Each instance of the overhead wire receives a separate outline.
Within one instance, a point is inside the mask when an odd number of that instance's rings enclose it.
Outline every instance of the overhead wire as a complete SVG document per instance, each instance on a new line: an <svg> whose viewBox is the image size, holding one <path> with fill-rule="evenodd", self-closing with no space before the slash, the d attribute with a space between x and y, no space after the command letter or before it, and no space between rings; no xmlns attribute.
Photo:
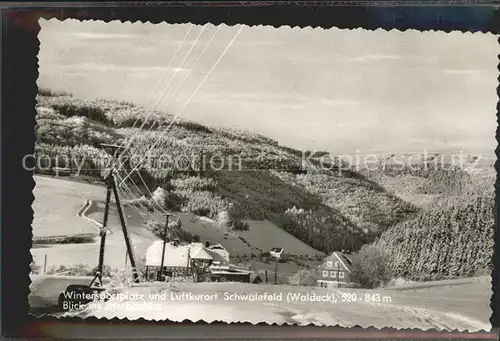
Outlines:
<svg viewBox="0 0 500 341"><path fill-rule="evenodd" d="M153 93L148 100L147 103L148 105L155 93L164 79L174 61L187 40L187 38L195 25L192 25L185 36L181 45L177 50L166 69L163 76L158 83ZM165 95L179 74L177 72L172 78L163 93L163 94L150 111L147 119L144 119L137 133L138 135L141 130L148 121L157 105ZM186 54L179 67L183 67L186 61L206 29L205 25L200 31ZM135 136L131 135L126 147L116 159L117 149L114 156L116 163L119 163L124 154L127 153L133 141ZM137 203L132 201L133 205L143 218L148 215L149 211L143 207L138 207ZM154 197L136 166L135 168L136 172L141 180L145 188L151 197ZM119 182L118 189L125 185L130 194L134 197L133 191L125 184L125 180ZM159 208L161 212L165 213L164 209L159 204L155 202L155 205ZM142 195L142 192L134 181L132 180L134 186ZM133 129L141 117L138 117L132 127ZM116 168L120 170L126 161L122 163ZM154 126L158 119L151 125ZM126 176L129 177L130 173Z"/></svg>
<svg viewBox="0 0 500 341"><path fill-rule="evenodd" d="M199 33L197 37L191 46L190 50L188 52L182 62L180 68L183 68L184 64L188 58L201 37L205 31L207 27L208 26L203 26ZM167 92L165 90L160 98L158 98L158 99L153 107L154 108L156 108L163 99L165 96ZM177 72L169 84L169 85L168 89L176 78L178 74Z"/></svg>
<svg viewBox="0 0 500 341"><path fill-rule="evenodd" d="M130 206L131 205L132 205L142 218L147 221L152 220L153 214L152 215L144 205L139 201L134 200L135 196L135 195L132 191L128 186L125 186L121 188L117 188L117 189L121 194L123 197L128 198ZM115 173L116 177L119 182L121 178L119 175ZM130 194L130 195L125 194L125 190Z"/></svg>
<svg viewBox="0 0 500 341"><path fill-rule="evenodd" d="M163 81L168 73L169 69L172 67L173 62L177 57L180 51L185 44L189 35L193 29L195 24L191 24L189 29L184 37L184 38L181 44L174 55L169 64L165 69L164 73L161 79L160 79L151 95L148 99L145 105L145 109L147 107L154 96L160 85ZM152 107L154 108L157 106L155 105Z"/></svg>
<svg viewBox="0 0 500 341"><path fill-rule="evenodd" d="M167 109L179 92L183 87L186 81L189 77L191 75L191 71L195 69L196 68L206 52L209 48L220 30L221 26L218 26L215 32L212 36L211 38L206 45L204 49L197 59L192 67L188 73L183 79L181 83L170 99L161 111L165 111ZM154 125L153 123L148 129L146 133L150 132ZM168 128L174 124L175 118L174 119ZM130 172L132 173L138 167L136 167ZM118 168L122 167L124 163L122 163ZM152 193L151 193L148 188L148 191L152 197ZM129 177L127 176L126 175L125 180ZM144 161L144 159L140 161L140 162ZM155 123L158 121L156 119Z"/></svg>
<svg viewBox="0 0 500 341"><path fill-rule="evenodd" d="M164 106L161 112L165 112L166 110L170 105L183 87L186 81L192 73L193 70L198 66L204 55L207 51L220 30L221 26L218 26L211 38L206 45L204 49L195 62L191 68L188 73L184 78L179 86L170 99Z"/></svg>
<svg viewBox="0 0 500 341"><path fill-rule="evenodd" d="M170 81L167 86L159 100L155 104L152 109L151 108L148 116L143 121L136 134L133 134L132 137L138 136L145 125L149 120L153 114L156 107L159 102L165 95L170 88L174 81L176 80L179 73L177 71ZM192 43L190 48L184 57L178 68L183 68L186 61L191 54L194 48L205 31L207 26L203 26L196 38L194 42ZM120 154L116 160L119 162L126 150L130 148L134 139L131 138L125 150ZM155 125L158 122L159 118L156 118L153 123L150 127ZM122 162L118 168L122 167L123 163Z"/></svg>
<svg viewBox="0 0 500 341"><path fill-rule="evenodd" d="M190 33L193 30L194 26L192 23L190 27L185 35L181 44L178 48L174 55L171 59L168 65L165 69L163 76L160 79L150 97L146 102L145 106L149 105L149 103L153 97L155 93L166 76L173 63L184 46ZM152 113L152 110L148 116L148 119L143 119L143 123L139 129L142 129L144 125L149 119L149 117ZM134 122L131 128L133 129L141 118L139 115ZM118 152L118 148L114 153L113 158L115 160L114 164L115 166L117 161L116 157ZM122 147L125 145L126 137L119 146Z"/></svg>
<svg viewBox="0 0 500 341"><path fill-rule="evenodd" d="M192 71L196 68L206 52L209 48L220 30L221 26L218 26L215 32L212 36L210 40L209 40L204 49L197 59L194 64L191 68L188 73L183 79L181 83L170 99L166 104L161 111L163 112L169 107L173 100L178 94L179 92L183 87L186 81L192 73ZM148 128L147 133L151 131L154 124ZM123 166L123 162L119 167ZM171 122L170 127L172 124ZM141 162L144 161L143 159Z"/></svg>
<svg viewBox="0 0 500 341"><path fill-rule="evenodd" d="M148 186L144 180L138 169L139 164L135 166L133 170L120 182L118 188L124 185L126 179L130 177L130 176L135 170L138 175L144 186L152 199L153 195ZM196 44L199 40L206 28L205 25L199 33L194 43L192 44L190 49L181 63L181 67L183 67L189 55L190 55ZM178 72L172 79L167 88L163 93L163 95L155 105L156 106L161 100L175 80L178 74ZM158 208L161 213L166 213L163 207L158 203L154 201L154 205ZM126 149L119 155L118 162L125 153L129 151ZM124 161L116 168L121 169L126 161ZM158 117L153 124L149 127L148 131L153 127L158 120ZM140 130L145 125L146 119L142 124ZM134 186L140 191L137 185L132 181ZM131 147L132 141L131 140L127 148ZM175 121L175 117L170 125L171 127ZM205 51L205 49L202 53L202 56ZM184 80L188 77L185 77L184 79ZM211 41L213 40L213 36Z"/></svg>
<svg viewBox="0 0 500 341"><path fill-rule="evenodd" d="M144 180L138 169L137 168L136 173L140 179L144 187L152 199L153 195L148 186ZM166 213L166 212L160 204L155 201L154 200L154 204L159 208L162 213ZM142 192L135 182L134 182L132 178L130 180L137 190L142 194ZM127 156L131 157L130 152L128 152L129 155ZM120 169L121 169L121 167L117 168Z"/></svg>
<svg viewBox="0 0 500 341"><path fill-rule="evenodd" d="M142 158L139 164L143 161L161 139L166 132L171 126L177 117L182 114L185 109L189 104L194 97L216 67L223 58L238 36L241 32L243 28L241 25L239 29L232 39L228 44L222 53L212 67L206 74L198 86L185 103L179 112L174 118L171 124L161 133L159 137ZM131 173L124 179L126 180ZM135 169L131 170L134 171Z"/></svg>
<svg viewBox="0 0 500 341"><path fill-rule="evenodd" d="M139 195L144 198L143 192L131 177L130 181L137 191L136 194L124 181L122 186L118 186L118 189L122 190L124 186L130 195L129 198L130 202L138 211L145 220L155 220L154 214L150 212L150 208L151 209L155 210L155 208L144 204L140 201L133 200ZM158 211L163 214L167 214L168 213L160 204L153 200L153 204L157 207L156 211ZM152 199L153 196L149 190L139 171L136 172L142 181L146 189L150 194ZM121 176L115 172L119 181L122 180ZM151 201L148 202L151 203Z"/></svg>
<svg viewBox="0 0 500 341"><path fill-rule="evenodd" d="M121 189L119 189L119 195L128 201L127 202L127 203L122 204L123 207L129 207L133 206L133 209L141 216L144 221L150 221L151 219L150 215L142 208L138 206L131 196L126 193Z"/></svg>
<svg viewBox="0 0 500 341"><path fill-rule="evenodd" d="M130 176L137 168L139 164L144 161L144 160L148 153L149 154L152 149L151 147L146 153L145 155L130 172L124 179L123 181L127 180ZM164 132L168 131L178 117L176 116L175 116L169 125L164 131ZM153 148L158 141L158 139L153 145ZM123 183L121 182L119 185L120 185ZM162 137L161 135L160 138Z"/></svg>
<svg viewBox="0 0 500 341"><path fill-rule="evenodd" d="M149 212L148 210L148 206L140 201L135 200L135 201L132 199L137 199L138 195L138 194L131 190L129 186L125 184L125 185L120 188L117 189L121 191L125 190L130 194L128 199L134 202L134 206L138 206L141 210L144 213ZM121 180L121 176L119 174L115 173L117 180L119 181ZM141 195L138 197L141 198L145 196ZM141 194L140 191L139 194Z"/></svg>
<svg viewBox="0 0 500 341"><path fill-rule="evenodd" d="M188 74L183 80L181 84L177 89L173 96L171 97L171 101L166 104L162 110L165 111L172 101L183 87L185 82L191 74L191 71L195 69L198 65L204 55L209 48L216 36L220 30L221 26L218 26L217 29L211 38L198 58ZM168 127L161 133L159 138L155 142L152 147L147 151L145 156L147 156L151 151L158 143L165 134L167 130L171 127L179 115L176 115ZM195 93L197 92L203 83L208 77L205 77L201 82L195 91ZM219 58L211 69L207 75L211 72L222 58ZM145 157L143 157L139 162L139 164L144 161ZM228 49L227 46L223 53L224 55ZM233 39L228 46L232 45L234 38ZM136 169L134 168L129 175ZM125 180L129 177L126 175ZM241 31L241 27L240 29L237 34ZM191 96L190 99L191 100L193 96Z"/></svg>
<svg viewBox="0 0 500 341"><path fill-rule="evenodd" d="M158 207L159 211L162 213L166 213L166 211L162 208L160 204L153 200L153 204ZM140 192L141 192L140 188L137 185L133 179L130 179L133 186ZM151 195L151 199L153 197L152 193ZM125 182L124 185L126 186ZM147 191L150 193L152 192Z"/></svg>

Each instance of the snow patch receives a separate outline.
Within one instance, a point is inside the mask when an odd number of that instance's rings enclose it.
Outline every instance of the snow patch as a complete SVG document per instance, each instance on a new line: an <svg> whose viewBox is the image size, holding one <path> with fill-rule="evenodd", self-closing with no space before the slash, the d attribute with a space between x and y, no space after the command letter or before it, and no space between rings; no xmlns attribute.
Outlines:
<svg viewBox="0 0 500 341"><path fill-rule="evenodd" d="M202 216L198 217L199 220L209 223L214 224L218 223L216 221L207 217Z"/></svg>

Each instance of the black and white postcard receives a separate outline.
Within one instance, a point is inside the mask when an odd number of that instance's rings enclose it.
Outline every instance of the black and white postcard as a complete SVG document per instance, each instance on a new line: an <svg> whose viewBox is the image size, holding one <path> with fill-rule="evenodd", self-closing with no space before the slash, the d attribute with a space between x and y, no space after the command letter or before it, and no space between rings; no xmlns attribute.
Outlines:
<svg viewBox="0 0 500 341"><path fill-rule="evenodd" d="M35 154L24 156L25 167L35 175L30 307L34 315L185 321L267 323L349 327L406 328L472 331L489 330L494 220L493 213L498 47L496 35L479 33L324 29L234 25L162 24L41 19Z"/></svg>

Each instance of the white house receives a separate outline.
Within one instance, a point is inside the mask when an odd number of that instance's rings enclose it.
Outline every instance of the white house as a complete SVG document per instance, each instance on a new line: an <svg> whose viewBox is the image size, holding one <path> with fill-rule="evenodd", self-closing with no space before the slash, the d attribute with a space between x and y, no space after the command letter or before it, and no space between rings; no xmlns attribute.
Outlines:
<svg viewBox="0 0 500 341"><path fill-rule="evenodd" d="M335 287L348 286L350 282L351 265L351 261L348 256L340 252L334 252L324 260L322 264L318 266L319 273L319 277L317 281L318 286L330 288Z"/></svg>
<svg viewBox="0 0 500 341"><path fill-rule="evenodd" d="M221 256L225 259L228 264L230 260L230 255L228 251L220 244L216 244L208 247L208 249L215 252Z"/></svg>
<svg viewBox="0 0 500 341"><path fill-rule="evenodd" d="M283 253L284 249L283 247L282 247L273 247L270 251L270 256L276 259L280 260Z"/></svg>

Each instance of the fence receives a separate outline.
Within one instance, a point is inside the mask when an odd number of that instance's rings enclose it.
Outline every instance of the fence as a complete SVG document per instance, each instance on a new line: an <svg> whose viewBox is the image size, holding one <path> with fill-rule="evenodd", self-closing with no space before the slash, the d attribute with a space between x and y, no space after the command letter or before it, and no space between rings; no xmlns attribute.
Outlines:
<svg viewBox="0 0 500 341"><path fill-rule="evenodd" d="M305 269L301 269L296 272L286 272L266 270L259 270L255 272L259 275L263 284L284 284L298 286L316 286L317 284L318 274L313 270Z"/></svg>
<svg viewBox="0 0 500 341"><path fill-rule="evenodd" d="M76 234L68 236L69 235L49 236L37 237L33 237L32 241L33 245L59 244L64 244L87 243L92 243L96 240L93 239L97 236L97 232L96 234L84 233L86 234Z"/></svg>

